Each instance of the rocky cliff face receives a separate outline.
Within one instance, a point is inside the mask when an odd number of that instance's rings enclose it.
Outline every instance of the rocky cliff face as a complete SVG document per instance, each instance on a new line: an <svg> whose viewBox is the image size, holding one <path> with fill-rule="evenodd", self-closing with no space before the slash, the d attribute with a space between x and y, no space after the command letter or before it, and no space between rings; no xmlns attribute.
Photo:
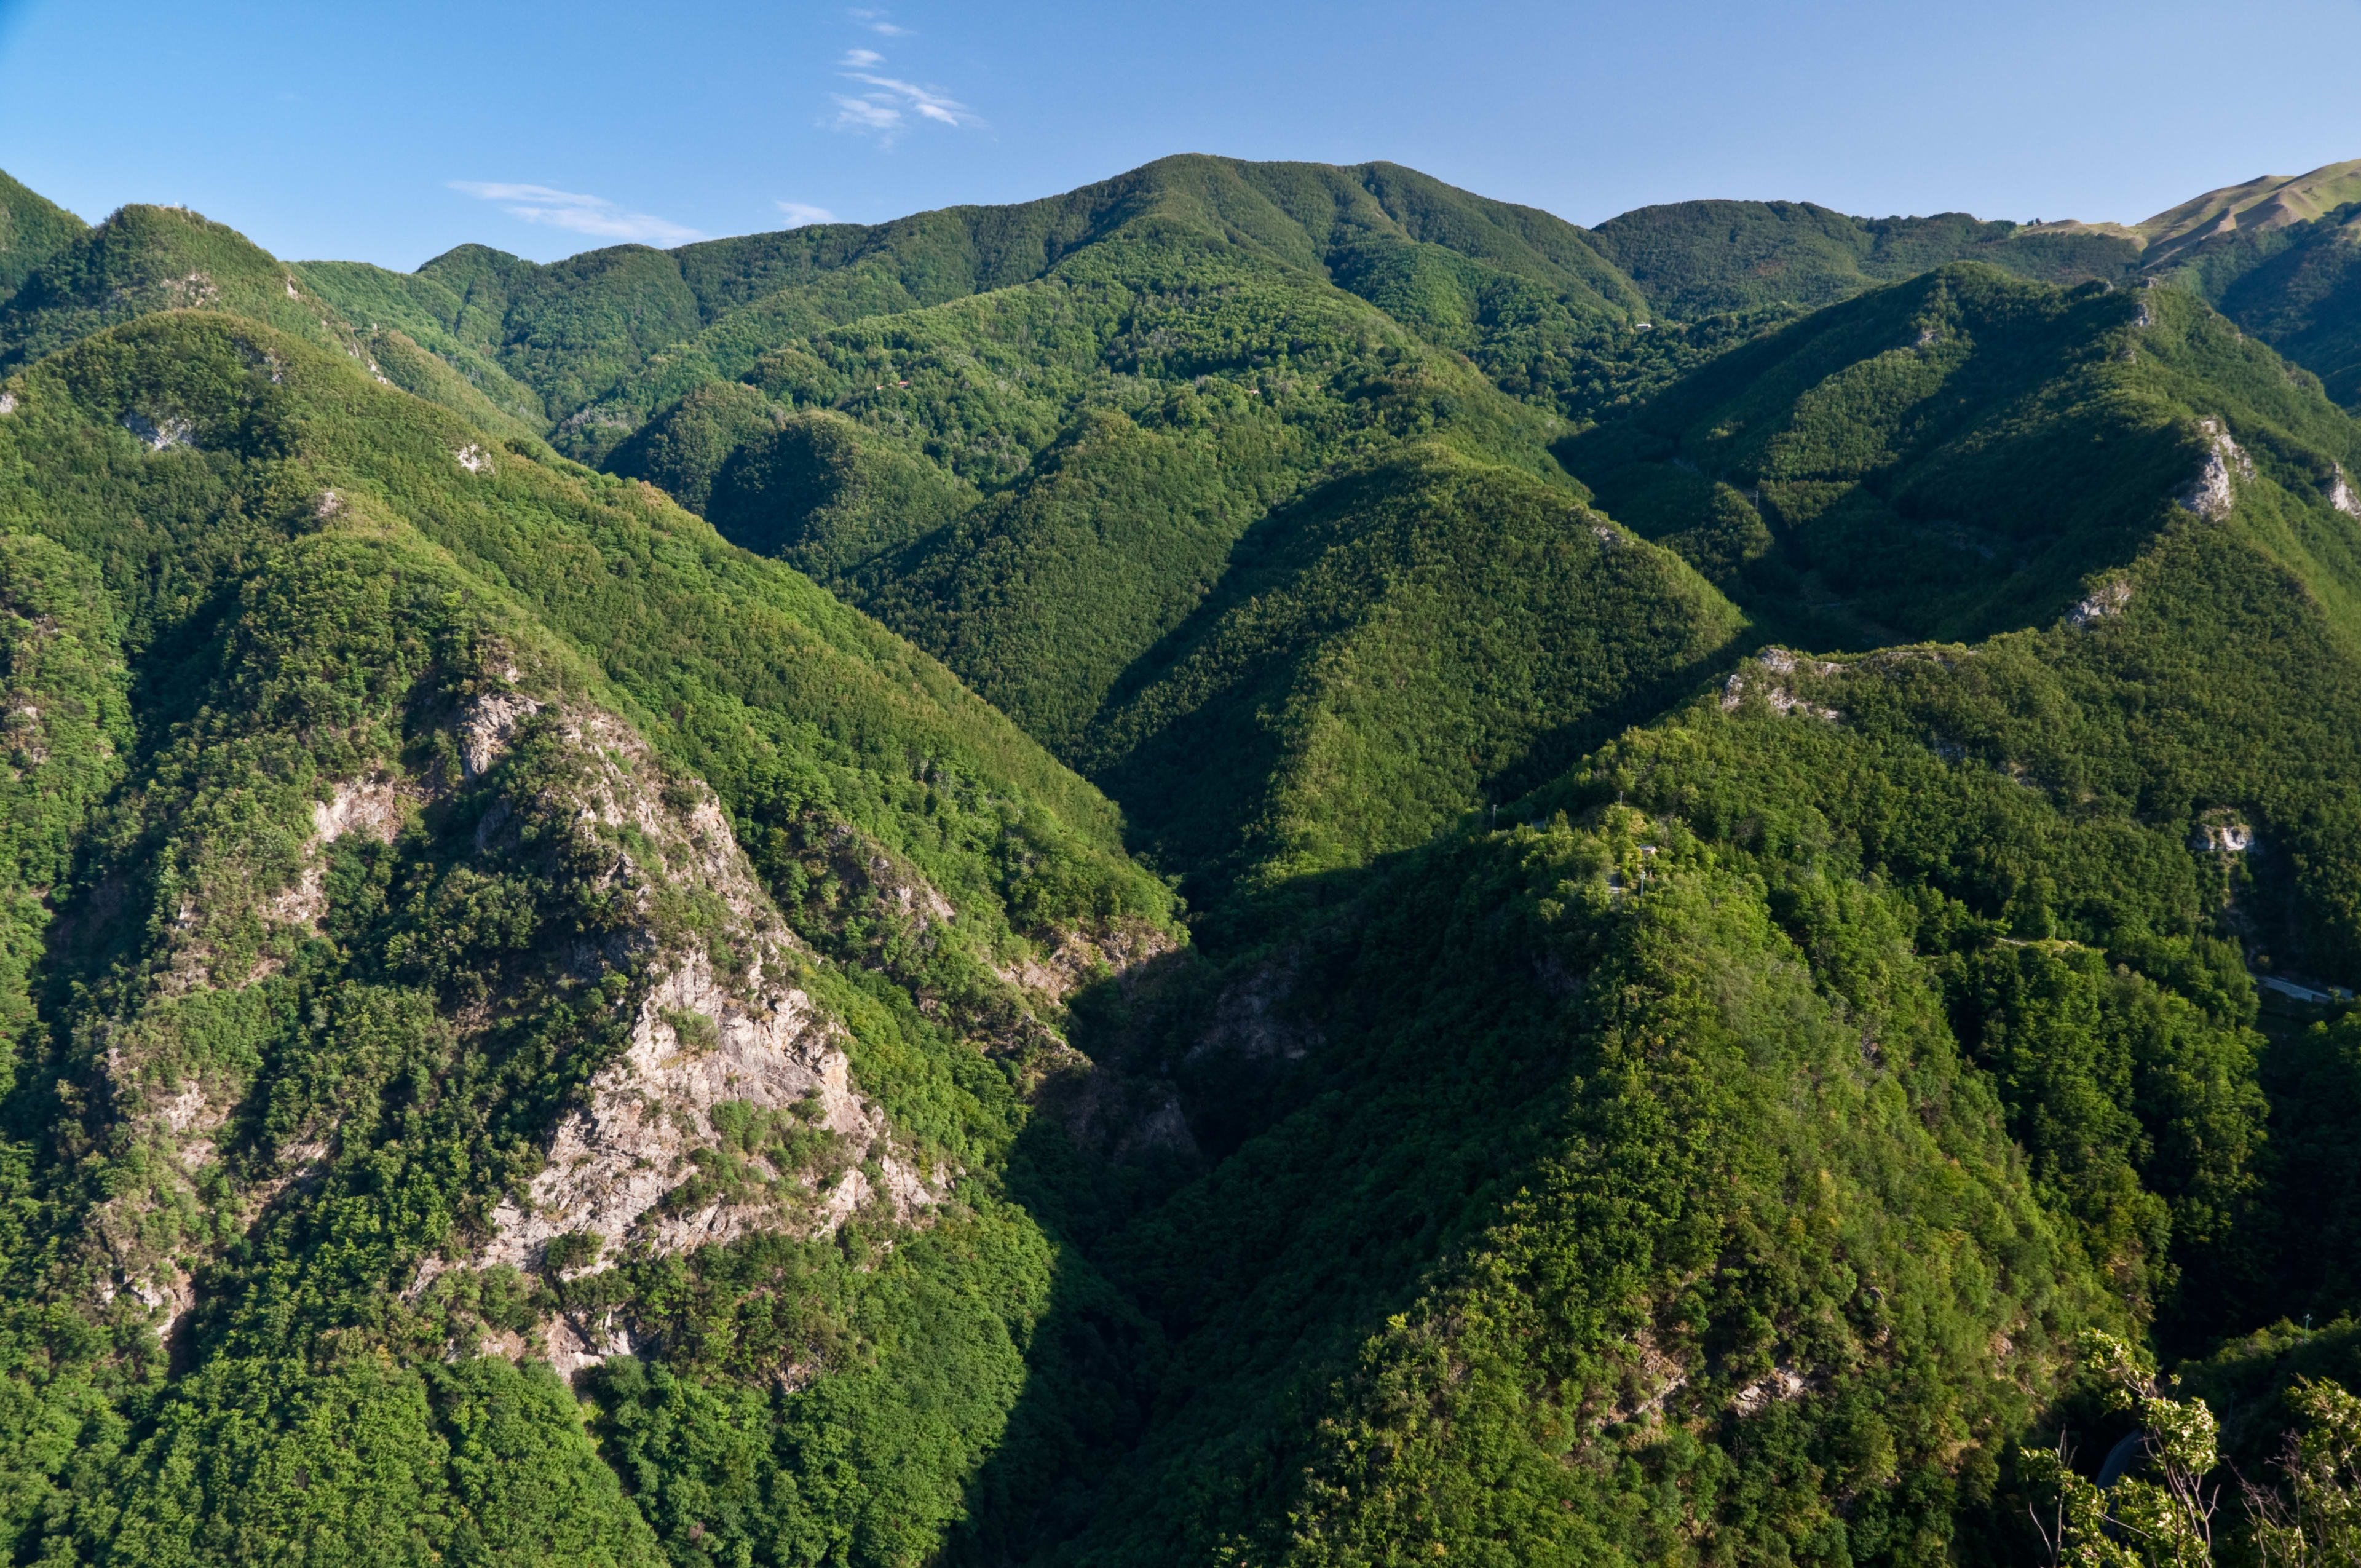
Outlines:
<svg viewBox="0 0 2361 1568"><path fill-rule="evenodd" d="M401 952L404 933L357 928L350 904L356 864L441 883L441 894L499 903L501 887L529 888L538 906L508 908L500 955L412 1023L454 1058L500 1055L517 1019L555 996L608 1026L574 1044L576 1088L534 1133L533 1169L486 1194L486 1209L417 1268L408 1298L457 1266L581 1274L598 1260L669 1255L763 1229L824 1236L857 1211L908 1225L944 1198L949 1173L926 1171L852 1077L842 1026L800 981L818 959L787 926L757 879L710 789L672 773L626 719L497 648L453 704L413 687L412 721L399 751L280 797L203 839L208 868L159 899L137 973L88 1025L108 1109L102 1135L144 1174L98 1207L86 1234L103 1257L94 1289L103 1310L137 1301L168 1341L201 1295L200 1278L230 1239L315 1192L327 1168L365 1149L380 1113L361 1097L302 1095L268 1047L227 1062L188 1048L205 1017L284 1008L293 966L332 942L355 950L347 970L421 962L431 974L444 954ZM598 1358L577 1327L554 1317L547 1347L565 1373ZM225 794L200 757L181 813L204 814Z"/></svg>

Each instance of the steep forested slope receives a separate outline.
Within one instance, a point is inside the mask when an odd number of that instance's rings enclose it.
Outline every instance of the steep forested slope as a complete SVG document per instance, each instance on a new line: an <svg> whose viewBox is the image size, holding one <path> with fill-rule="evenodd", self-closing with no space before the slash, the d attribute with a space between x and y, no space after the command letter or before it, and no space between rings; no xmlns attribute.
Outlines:
<svg viewBox="0 0 2361 1568"><path fill-rule="evenodd" d="M2361 161L2345 161L2291 177L2268 176L2202 193L2122 232L2140 242L2142 273L2202 295L2236 323L2325 382L2333 398L2350 409L2361 396L2361 296L2354 287L2352 224L2361 210Z"/></svg>
<svg viewBox="0 0 2361 1568"><path fill-rule="evenodd" d="M1155 1561L1170 1540L1293 1562L1370 1561L1439 1546L1489 1561L1904 1561L2037 1553L2010 1460L1975 1434L2030 1420L2031 1407L1919 1404L1936 1388L2008 1399L2048 1385L1938 1370L1946 1355L2046 1355L2081 1323L2130 1321L2182 1351L2288 1310L2349 1311L2323 1273L2308 1214L2344 1215L2350 1161L2325 1152L2361 1081L2333 1044L2270 1046L2247 970L2349 981L2361 967L2354 905L2356 664L2350 424L2288 367L2183 294L2051 291L1969 267L1841 307L1697 375L1633 420L1569 444L1569 463L1601 456L1600 496L1697 529L1728 499L1675 460L1728 462L1727 491L1812 484L1831 506L1857 488L1945 475L1947 500L2018 522L2012 588L1967 587L1982 637L1821 658L1773 646L1665 719L1632 729L1505 813L1518 827L1465 831L1338 885L1202 996L1129 1005L1123 1047L1172 1073L1197 1134L1233 1155L1104 1245L1110 1267L1173 1338L1168 1419L1114 1477L1072 1560ZM1909 519L1884 510L1847 532L1851 587L1946 625ZM1790 575L1734 576L1741 599L1774 622L1818 604ZM1946 1182L1912 1197L1910 1139L1952 1139ZM1773 1003L1783 963L1810 973L1810 998ZM1916 1103L1916 1121L1881 1123L1879 1094ZM1903 1238L1935 1225L1960 1253ZM1746 1051L1712 1062L1719 1026ZM1876 1189L1872 1230L1850 1189Z"/></svg>
<svg viewBox="0 0 2361 1568"><path fill-rule="evenodd" d="M1736 619L1708 586L1593 517L1544 447L1559 427L1354 295L1195 229L1129 227L1063 260L1040 280L835 329L763 357L741 384L695 392L628 439L610 461L696 502L730 537L790 559L930 650L1065 758L1122 785L1142 844L1212 897L1238 875L1346 864L1417 842L1518 778L1565 759L1686 679L1735 630ZM1474 621L1481 635L1434 637L1426 629Z"/></svg>
<svg viewBox="0 0 2361 1568"><path fill-rule="evenodd" d="M473 342L464 290L455 294L426 271L407 275L394 274L364 264L324 261L291 265L291 269L328 300L356 327L381 339L404 338L428 351L500 413L541 433L547 427L547 411L539 392L511 377L493 356ZM396 371L391 378L407 389L443 402Z"/></svg>
<svg viewBox="0 0 2361 1568"><path fill-rule="evenodd" d="M0 172L0 302L15 291L36 268L84 234L85 226L77 217L9 177Z"/></svg>
<svg viewBox="0 0 2361 1568"><path fill-rule="evenodd" d="M1050 1266L1039 1229L955 1175L993 1167L1023 1119L1012 1085L1058 1068L1049 995L1001 978L1166 938L1167 894L1123 861L1107 806L926 660L784 570L743 556L642 488L540 464L330 356L246 320L192 312L104 331L9 381L5 449L14 798L39 808L12 820L8 1527L19 1549L141 1563L311 1551L364 1559L639 1560L648 1530L581 1434L558 1385L497 1358L436 1372L445 1351L532 1330L562 1365L661 1331L719 1366L800 1384L840 1357L862 1369L810 1417L810 1440L900 1443L890 1503L845 1498L809 1517L820 1530L926 1529L1004 1408L1016 1328ZM586 1301L550 1291L601 1251L626 1262ZM950 1420L922 1440L897 1413L915 1398Z"/></svg>
<svg viewBox="0 0 2361 1568"><path fill-rule="evenodd" d="M1207 990L1126 1003L1116 1059L1161 1063L1217 1165L1097 1249L1171 1340L1159 1421L1102 1486L1069 1560L1154 1562L1217 1554L1320 1563L1442 1554L1505 1562L2040 1560L2003 1430L2023 1432L2077 1326L2130 1321L2181 1351L2290 1310L2350 1310L2323 1273L2311 1214L2345 1225L2351 1160L2327 1152L2361 1082L2334 1041L2268 1043L2247 969L2349 979L2361 966L2354 885L2355 524L2335 482L2352 427L2275 358L2181 294L2055 291L1968 268L1838 310L1670 393L1605 453L1692 432L1766 461L1783 450L1850 455L1852 485L1980 444L2033 488L2067 466L2100 490L2024 536L2089 550L1987 612L1999 635L1822 658L1770 647L1704 696L1621 737L1504 814L1338 885ZM2319 1365L2264 1350L2233 1365L2249 1388ZM1917 572L1872 554L1855 570L1907 600Z"/></svg>
<svg viewBox="0 0 2361 1568"><path fill-rule="evenodd" d="M1916 637L1962 641L2016 628L2046 628L2061 648L2085 652L2151 625L2136 657L2089 678L2125 688L2123 715L2053 733L2051 766L2095 791L2129 790L2142 813L2180 815L2205 805L2267 812L2303 841L2277 869L2312 902L2285 935L2343 971L2356 960L2341 883L2350 802L2344 742L2354 660L2361 643L2361 509L2345 477L2361 455L2354 426L2305 378L2191 297L2170 290L2059 292L1959 267L1835 309L1730 356L1621 425L1587 432L1563 448L1615 516L1714 571L1763 622L1830 648L1868 648ZM2258 617L2241 630L2200 629L2212 614ZM2136 608L2152 599L2177 607L2152 623ZM2134 874L2111 865L2095 884L2128 885Z"/></svg>
<svg viewBox="0 0 2361 1568"><path fill-rule="evenodd" d="M2093 574L2126 564L2169 508L2170 496L2218 514L2231 507L2230 474L2268 464L2297 508L2269 519L2275 543L2341 607L2348 603L2350 499L2340 477L2356 460L2351 423L2271 354L2177 291L2110 291L2096 284L2062 293L1961 264L1830 310L1731 353L1631 418L1573 437L1560 452L1618 519L1682 552L1741 598L1817 646L1861 646L1926 637L1959 640L2060 615L2082 598ZM2228 442L2202 478L2191 470L2191 420L2209 421Z"/></svg>
<svg viewBox="0 0 2361 1568"><path fill-rule="evenodd" d="M1694 685L1741 632L1739 613L1678 561L1615 529L1574 499L1503 466L1470 460L1438 442L1335 476L1242 540L1219 592L1130 673L1083 742L1084 765L1119 797L1160 863L1186 866L1208 899L1238 883L1265 889L1409 846L1554 772L1621 726Z"/></svg>
<svg viewBox="0 0 2361 1568"><path fill-rule="evenodd" d="M2348 1313L2357 1069L2344 1009L2295 1000L2361 976L2361 524L2356 428L2307 376L2180 288L2063 287L2132 241L1942 219L1868 225L1805 208L1660 210L1608 239L1398 170L1175 159L1052 202L533 265L467 247L412 274L273 260L192 214L141 208L61 236L0 312L0 1531L19 1561L801 1563L2037 1562L2035 1449L2071 1426L2091 1470L2124 1430L2075 1379L2081 1330L2142 1339L2240 1398L2239 1453L2268 1448L2296 1373L2346 1368L2351 1334L2269 1327L2281 1312Z"/></svg>
<svg viewBox="0 0 2361 1568"><path fill-rule="evenodd" d="M2361 249L2352 225L2361 218L2361 205L2348 203L2315 219L2268 228L2233 230L2186 247L2174 258L2170 278L2207 298L2234 321L2323 379L2330 395L2349 408L2361 400Z"/></svg>

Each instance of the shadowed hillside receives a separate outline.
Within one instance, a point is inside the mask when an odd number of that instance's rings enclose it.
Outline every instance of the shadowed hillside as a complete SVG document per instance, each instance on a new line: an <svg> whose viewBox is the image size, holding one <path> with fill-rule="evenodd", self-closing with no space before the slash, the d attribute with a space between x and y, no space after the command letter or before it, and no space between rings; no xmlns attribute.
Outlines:
<svg viewBox="0 0 2361 1568"><path fill-rule="evenodd" d="M2236 465L2272 464L2300 504L2281 546L2340 607L2348 603L2347 516L2338 477L2356 462L2351 423L2267 349L2243 342L2221 318L2173 290L2056 291L1960 265L1825 312L1731 354L1629 419L1574 437L1560 452L1618 519L1672 547L1806 643L1860 647L1922 638L1958 640L2058 617L2081 599L2094 575L2128 564L2175 493L2211 511L2229 509L2227 479L2194 489L2199 422L2235 433Z"/></svg>
<svg viewBox="0 0 2361 1568"><path fill-rule="evenodd" d="M81 237L86 230L80 219L0 172L0 302L15 291L34 269Z"/></svg>

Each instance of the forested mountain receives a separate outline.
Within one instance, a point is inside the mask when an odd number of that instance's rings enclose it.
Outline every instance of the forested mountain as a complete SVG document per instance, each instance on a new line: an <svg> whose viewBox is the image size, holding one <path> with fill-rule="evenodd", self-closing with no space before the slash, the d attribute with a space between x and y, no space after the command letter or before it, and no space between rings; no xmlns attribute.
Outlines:
<svg viewBox="0 0 2361 1568"><path fill-rule="evenodd" d="M24 1563L896 1563L2049 1562L2032 1518L2110 1551L2177 1459L2118 1444L2202 1394L2246 1477L2269 1488L2283 1433L2327 1444L2361 1362L2350 1240L2361 1225L2361 429L2337 403L2342 170L2214 193L2136 227L1848 217L1800 203L1684 203L1583 229L1407 171L1177 158L1052 200L535 264L467 246L414 271L287 262L180 208L127 207L96 227L0 184L0 1540ZM2219 1560L2263 1550L2273 1517L2224 1504ZM2280 1508L2351 1506L2291 1475Z"/></svg>
<svg viewBox="0 0 2361 1568"><path fill-rule="evenodd" d="M2236 234L2256 235L2300 225L2325 217L2361 198L2361 159L2327 165L2298 177L2266 176L2202 194L2144 221L2133 230L2144 242L2151 267L2202 249L2206 242Z"/></svg>
<svg viewBox="0 0 2361 1568"><path fill-rule="evenodd" d="M1698 201L1636 210L1610 220L1595 231L1594 243L1643 290L1653 307L1672 320L1770 306L1812 308L1960 259L1977 259L2026 276L2072 285L2093 278L2118 279L2137 263L2137 241L2103 231L1978 220L1963 214L1873 220L1847 216L1807 203Z"/></svg>
<svg viewBox="0 0 2361 1568"><path fill-rule="evenodd" d="M455 346L533 389L570 453L593 457L655 410L706 381L744 376L765 353L862 318L896 314L1068 274L1063 263L1106 246L1124 253L1117 269L1144 247L1185 271L1189 253L1212 248L1231 264L1335 274L1357 293L1466 332L1478 313L1517 312L1528 331L1591 326L1639 314L1642 299L1575 226L1534 210L1488 201L1390 164L1346 168L1180 157L1059 197L1015 206L950 208L874 226L836 224L691 245L668 253L622 245L543 268L478 246L464 246L405 275L350 264L313 265L305 274L346 312Z"/></svg>
<svg viewBox="0 0 2361 1568"><path fill-rule="evenodd" d="M86 228L80 219L0 172L0 297L15 291L32 270L81 236Z"/></svg>

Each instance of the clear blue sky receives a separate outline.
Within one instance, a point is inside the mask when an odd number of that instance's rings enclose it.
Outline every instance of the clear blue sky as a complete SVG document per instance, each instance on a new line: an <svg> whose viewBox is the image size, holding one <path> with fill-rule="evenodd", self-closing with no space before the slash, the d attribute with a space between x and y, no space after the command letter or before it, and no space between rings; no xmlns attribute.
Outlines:
<svg viewBox="0 0 2361 1568"><path fill-rule="evenodd" d="M1799 4L1492 4L1191 0L1184 4L624 5L603 0L414 0L394 5L0 0L0 167L93 221L126 201L181 202L230 224L289 258L354 258L405 268L470 238L544 259L630 236L656 242L772 229L818 213L866 222L957 202L1011 202L1066 190L1174 151L1342 162L1390 159L1478 192L1592 224L1638 204L1704 196L1806 199L1869 215L1962 209L1988 216L2138 219L2205 188L2361 155L2350 71L2361 54L2361 5L2350 0Z"/></svg>

